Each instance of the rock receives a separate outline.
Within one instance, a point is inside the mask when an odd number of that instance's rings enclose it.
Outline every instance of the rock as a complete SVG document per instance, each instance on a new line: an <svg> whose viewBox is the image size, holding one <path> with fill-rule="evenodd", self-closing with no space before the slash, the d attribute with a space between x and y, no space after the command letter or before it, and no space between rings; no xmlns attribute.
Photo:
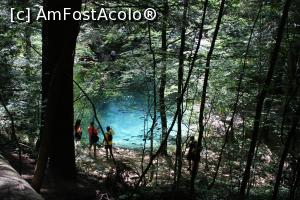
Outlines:
<svg viewBox="0 0 300 200"><path fill-rule="evenodd" d="M0 199L3 200L12 200L10 199L19 200L42 200L43 198L37 193L35 191L29 184L29 183L24 180L2 156L0 154Z"/></svg>

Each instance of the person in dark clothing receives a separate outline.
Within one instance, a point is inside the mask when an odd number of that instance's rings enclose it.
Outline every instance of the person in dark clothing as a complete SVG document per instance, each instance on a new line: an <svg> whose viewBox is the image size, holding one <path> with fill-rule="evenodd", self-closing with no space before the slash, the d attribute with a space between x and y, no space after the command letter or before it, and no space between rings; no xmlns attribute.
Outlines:
<svg viewBox="0 0 300 200"><path fill-rule="evenodd" d="M82 134L82 129L80 125L81 124L81 120L79 118L78 121L77 119L74 127L75 135L76 142L79 142L81 140Z"/></svg>
<svg viewBox="0 0 300 200"><path fill-rule="evenodd" d="M94 122L91 122L89 127L88 128L89 137L90 145L89 150L91 150L92 145L94 148L94 156L96 153L96 143L97 143L99 139L98 135L98 131L94 126Z"/></svg>
<svg viewBox="0 0 300 200"><path fill-rule="evenodd" d="M191 170L192 162L194 162L195 161L196 153L197 142L195 141L194 136L191 136L189 140L190 140L189 143L189 148L187 156L188 164L189 168L188 166L188 170Z"/></svg>

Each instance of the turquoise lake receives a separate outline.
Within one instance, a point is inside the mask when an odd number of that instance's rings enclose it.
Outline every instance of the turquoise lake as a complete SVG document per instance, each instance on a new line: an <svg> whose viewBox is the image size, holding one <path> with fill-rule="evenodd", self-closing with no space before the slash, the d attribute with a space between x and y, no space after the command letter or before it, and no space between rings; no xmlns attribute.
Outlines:
<svg viewBox="0 0 300 200"><path fill-rule="evenodd" d="M101 124L105 130L108 125L113 129L114 133L113 138L113 142L114 146L123 147L133 149L141 149L144 145L144 135L150 128L152 123L152 119L149 115L148 108L148 103L147 99L144 95L135 93L130 93L123 96L113 97L108 100L110 101L100 102L96 103L97 110L97 114ZM93 121L98 129L97 124L90 109L84 113L82 120L83 138L84 142L88 142L87 129L89 122ZM159 120L156 124L154 145L158 146L160 139L161 129ZM172 131L170 137L174 142L175 132L176 131ZM99 142L101 143L104 137L100 134L100 138ZM170 122L173 116L168 116L168 121ZM147 140L146 147L149 147L149 140Z"/></svg>

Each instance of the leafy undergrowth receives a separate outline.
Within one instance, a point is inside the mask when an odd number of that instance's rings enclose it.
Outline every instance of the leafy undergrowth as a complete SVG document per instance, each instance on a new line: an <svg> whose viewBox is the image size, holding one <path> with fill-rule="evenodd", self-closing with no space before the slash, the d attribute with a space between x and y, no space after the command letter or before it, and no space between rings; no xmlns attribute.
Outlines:
<svg viewBox="0 0 300 200"><path fill-rule="evenodd" d="M95 156L93 151L89 151L88 147L83 145L76 145L76 164L78 169L78 173L76 181L70 182L60 180L58 182L46 175L41 192L42 196L46 199L89 199L93 200L104 199L120 199L141 200L159 199L163 200L182 199L212 200L225 199L237 199L238 187L236 184L238 177L233 176L238 170L234 171L239 165L239 163L231 163L233 172L228 172L228 166L225 162L220 169L219 175L213 188L209 190L207 186L212 180L208 177L212 177L215 167L206 167L209 166L215 166L218 156L213 152L208 152L207 163L205 160L205 150L202 156L202 161L199 170L199 177L196 181L195 189L196 191L194 197L190 193L190 174L187 168L187 162L184 158L182 174L182 180L178 192L174 192L172 185L174 173L174 154L170 153L170 156L161 156L155 160L153 167L149 171L145 179L141 184L145 184L134 191L134 185L139 178L142 170L141 163L142 151L113 147L114 156L117 162L118 172L111 159L106 159L106 155L104 147L98 146ZM263 170L265 166L261 162L256 168L256 174L265 174L265 176L257 176L250 191L248 199L269 199L272 192L271 174ZM36 159L32 152L23 152L22 161L22 177L30 183L33 176ZM18 169L18 156L15 148L8 143L6 148L7 152L1 152L10 162L14 168ZM282 187L279 199L285 199L288 195L288 191ZM149 160L148 152L146 152L143 168L148 164ZM262 156L267 157L267 153Z"/></svg>
<svg viewBox="0 0 300 200"><path fill-rule="evenodd" d="M188 199L189 193L188 185L188 180L185 180L186 184L184 188L180 188L180 194L174 195L171 185L173 182L174 173L173 168L174 168L171 156L160 156L154 163L148 174L142 183L148 186L143 186L136 190L134 190L135 183L137 182L141 174L142 151L133 150L115 147L113 149L113 153L119 170L118 173L112 159L107 159L104 147L98 147L95 155L93 151L89 151L88 147L77 145L76 148L76 161L78 169L90 175L98 178L99 182L106 186L111 200L112 198L119 199ZM187 163L184 163L183 170L183 174L184 180L189 176L189 172L187 169ZM149 157L147 154L144 158L144 163L143 168L145 168L149 161ZM184 193L184 196L180 195Z"/></svg>
<svg viewBox="0 0 300 200"><path fill-rule="evenodd" d="M111 159L106 159L105 147L99 146L96 151L96 155L85 146L76 145L76 160L78 169L91 176L97 177L98 181L105 186L107 192L111 199L140 199L144 200L151 199L203 199L207 200L230 199L238 199L238 185L235 186L235 182L238 182L241 177L230 175L230 172L221 166L218 178L213 188L209 190L207 185L212 181L206 177L211 177L214 173L214 167L209 168L207 165L212 166L216 163L218 156L212 152L208 153L208 160L206 164L203 160L199 169L200 178L196 180L195 195L190 195L190 172L186 169L188 168L186 158L183 162L182 181L179 190L175 193L172 187L174 172L174 164L173 162L175 155L171 154L168 156L161 156L155 160L152 170L150 169L144 181L144 185L137 190L133 189L135 184L141 175L141 171L142 151L113 147L113 153L118 165L121 169L118 173ZM258 177L251 189L249 195L249 199L267 199L271 193L272 189L269 183L272 180L269 173L264 177ZM149 160L148 151L143 162L144 162L143 169L148 164ZM232 164L236 171L240 171L238 162ZM258 166L256 172L258 175L264 166ZM282 200L286 196L286 192L282 192ZM205 158L205 151L201 157Z"/></svg>

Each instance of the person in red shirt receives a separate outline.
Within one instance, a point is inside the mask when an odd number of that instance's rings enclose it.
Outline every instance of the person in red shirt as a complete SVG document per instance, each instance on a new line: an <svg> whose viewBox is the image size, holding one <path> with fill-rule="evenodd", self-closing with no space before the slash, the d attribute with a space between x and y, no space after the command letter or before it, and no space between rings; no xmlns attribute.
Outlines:
<svg viewBox="0 0 300 200"><path fill-rule="evenodd" d="M92 145L94 148L94 154L96 154L96 143L97 143L99 139L98 135L98 131L94 126L94 122L91 122L89 128L88 126L89 139L90 145L89 150L91 150Z"/></svg>

